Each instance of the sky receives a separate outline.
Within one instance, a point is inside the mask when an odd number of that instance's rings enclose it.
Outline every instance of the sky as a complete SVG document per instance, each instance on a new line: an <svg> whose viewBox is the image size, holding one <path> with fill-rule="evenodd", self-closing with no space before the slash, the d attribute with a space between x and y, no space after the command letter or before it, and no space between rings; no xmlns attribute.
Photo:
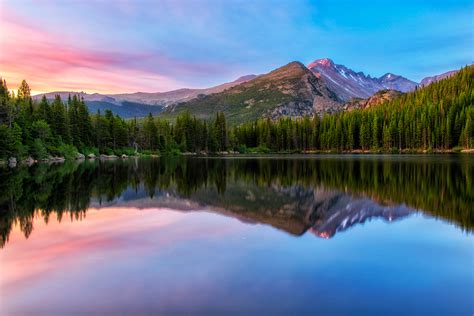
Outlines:
<svg viewBox="0 0 474 316"><path fill-rule="evenodd" d="M83 91L91 93L160 92L186 87L203 88L234 80L243 75L265 73L295 60L307 64L316 59L329 58L354 70L378 77L390 71L418 82L425 77L461 67L474 61L474 1L419 1L415 0L385 1L225 0L186 0L178 1L120 0L114 1L82 0L0 0L0 76L6 79L9 88L16 88L22 79L26 79L34 93L53 91Z"/></svg>

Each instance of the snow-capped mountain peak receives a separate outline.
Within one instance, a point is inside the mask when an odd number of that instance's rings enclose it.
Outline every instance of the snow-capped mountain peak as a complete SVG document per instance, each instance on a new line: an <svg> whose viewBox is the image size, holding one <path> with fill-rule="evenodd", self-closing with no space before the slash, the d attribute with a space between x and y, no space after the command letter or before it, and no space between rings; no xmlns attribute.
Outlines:
<svg viewBox="0 0 474 316"><path fill-rule="evenodd" d="M334 67L334 63L331 59L327 58L323 58L314 61L307 66L308 69L310 69L313 67L317 66L317 65L325 67Z"/></svg>
<svg viewBox="0 0 474 316"><path fill-rule="evenodd" d="M380 77L379 80L393 80L399 78L400 76L392 74L393 73L386 73L386 74Z"/></svg>
<svg viewBox="0 0 474 316"><path fill-rule="evenodd" d="M313 73L324 80L330 89L334 92L342 99L347 101L353 98L367 98L378 91L387 89L398 90L404 92L414 90L417 84L401 76L391 73L387 73L380 78L372 77L361 72L356 72L343 65L335 64L330 58L322 58L314 61L307 66Z"/></svg>

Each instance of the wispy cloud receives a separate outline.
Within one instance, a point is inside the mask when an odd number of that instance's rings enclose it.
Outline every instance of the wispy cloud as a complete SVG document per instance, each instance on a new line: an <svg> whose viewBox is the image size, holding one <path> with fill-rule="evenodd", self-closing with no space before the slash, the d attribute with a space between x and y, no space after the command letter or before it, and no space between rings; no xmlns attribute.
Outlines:
<svg viewBox="0 0 474 316"><path fill-rule="evenodd" d="M69 35L58 32L45 31L39 27L22 22L18 17L2 16L0 27L2 31L0 38L0 74L15 86L23 79L27 79L35 92L59 90L79 89L90 92L105 92L144 91L155 92L181 88L185 83L174 78L183 78L193 76L219 73L224 66L212 63L195 63L185 60L177 59L155 50L137 50L124 47L123 49L103 47L92 48L79 45L81 41Z"/></svg>

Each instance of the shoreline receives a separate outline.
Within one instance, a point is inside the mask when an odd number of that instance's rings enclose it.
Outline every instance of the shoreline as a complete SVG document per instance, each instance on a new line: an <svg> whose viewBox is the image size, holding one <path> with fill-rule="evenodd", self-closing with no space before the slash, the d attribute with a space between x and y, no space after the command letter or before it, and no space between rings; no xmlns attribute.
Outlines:
<svg viewBox="0 0 474 316"><path fill-rule="evenodd" d="M261 157L277 155L285 156L338 155L385 155L389 156L406 155L435 155L468 154L474 154L474 149L453 150L403 150L400 152L365 150L339 151L328 150L324 151L281 152L254 152L242 153L230 151L213 153L208 153L202 152L198 153L194 152L185 152L174 156L179 157L250 157L257 156ZM23 165L30 166L36 164L51 164L68 162L72 161L76 161L80 162L85 161L101 161L122 160L134 158L156 158L170 156L165 153L163 154L142 154L131 156L121 155L123 156L109 155L100 155L96 157L83 157L72 159L66 159L63 157L54 157L47 159L35 160L30 157L18 161L10 167L23 166ZM0 166L9 166L9 159L0 159Z"/></svg>

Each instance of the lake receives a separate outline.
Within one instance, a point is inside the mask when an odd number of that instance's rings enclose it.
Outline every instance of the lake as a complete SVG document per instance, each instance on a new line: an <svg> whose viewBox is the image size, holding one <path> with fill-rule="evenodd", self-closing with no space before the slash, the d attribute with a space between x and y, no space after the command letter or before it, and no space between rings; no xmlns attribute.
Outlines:
<svg viewBox="0 0 474 316"><path fill-rule="evenodd" d="M324 155L320 156L290 156L207 158L159 158L74 162L52 165L42 164L14 169L0 168L0 315L145 314L208 314L414 315L473 315L474 308L474 155Z"/></svg>

